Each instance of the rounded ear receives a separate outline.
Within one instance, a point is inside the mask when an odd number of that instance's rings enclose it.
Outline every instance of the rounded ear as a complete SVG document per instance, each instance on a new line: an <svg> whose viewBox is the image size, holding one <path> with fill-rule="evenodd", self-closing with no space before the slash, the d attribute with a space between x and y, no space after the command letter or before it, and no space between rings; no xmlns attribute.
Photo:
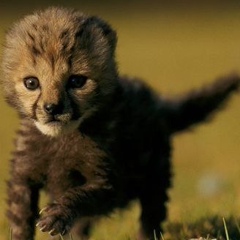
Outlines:
<svg viewBox="0 0 240 240"><path fill-rule="evenodd" d="M106 42L107 40L107 45L108 45L111 52L111 55L114 55L117 42L117 35L116 33L107 22L95 16L94 16L87 18L82 21L81 22L80 30L77 32L76 37L80 39L81 43L81 45L87 47L92 45L93 46L102 48L100 47L102 46L98 46L99 44L103 44L103 40L104 38Z"/></svg>

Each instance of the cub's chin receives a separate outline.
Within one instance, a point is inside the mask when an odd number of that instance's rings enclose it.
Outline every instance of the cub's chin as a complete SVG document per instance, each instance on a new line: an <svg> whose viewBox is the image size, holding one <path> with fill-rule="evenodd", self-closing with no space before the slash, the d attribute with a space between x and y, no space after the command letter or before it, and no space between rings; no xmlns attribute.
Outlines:
<svg viewBox="0 0 240 240"><path fill-rule="evenodd" d="M42 123L38 121L36 121L34 122L37 128L45 135L47 135L53 137L57 137L64 134L70 133L77 129L79 127L80 123L80 119L76 120L72 120L68 122L54 121L46 123Z"/></svg>

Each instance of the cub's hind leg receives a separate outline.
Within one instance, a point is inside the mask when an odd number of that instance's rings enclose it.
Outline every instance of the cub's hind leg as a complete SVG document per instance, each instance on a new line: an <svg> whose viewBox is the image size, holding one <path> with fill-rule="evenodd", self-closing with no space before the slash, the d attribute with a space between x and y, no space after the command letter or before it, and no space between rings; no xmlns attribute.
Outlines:
<svg viewBox="0 0 240 240"><path fill-rule="evenodd" d="M170 181L171 175L170 168L170 164L166 164L165 166L153 168L151 174L149 174L146 180L146 183L140 197L140 204L142 209L140 219L140 228L138 236L138 240L152 240L159 239L162 232L161 224L165 219L167 215L166 203L168 199L167 191L170 186Z"/></svg>

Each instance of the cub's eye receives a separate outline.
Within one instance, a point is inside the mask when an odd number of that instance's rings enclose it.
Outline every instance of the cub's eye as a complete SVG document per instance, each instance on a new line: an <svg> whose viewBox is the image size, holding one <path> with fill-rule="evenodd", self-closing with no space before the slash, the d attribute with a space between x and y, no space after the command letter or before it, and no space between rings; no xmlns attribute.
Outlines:
<svg viewBox="0 0 240 240"><path fill-rule="evenodd" d="M38 78L34 77L29 77L24 79L24 84L27 89L32 90L37 90L35 89L39 88L39 82Z"/></svg>
<svg viewBox="0 0 240 240"><path fill-rule="evenodd" d="M73 75L69 77L68 84L67 83L68 88L79 88L83 87L86 82L88 78L86 76L80 75Z"/></svg>

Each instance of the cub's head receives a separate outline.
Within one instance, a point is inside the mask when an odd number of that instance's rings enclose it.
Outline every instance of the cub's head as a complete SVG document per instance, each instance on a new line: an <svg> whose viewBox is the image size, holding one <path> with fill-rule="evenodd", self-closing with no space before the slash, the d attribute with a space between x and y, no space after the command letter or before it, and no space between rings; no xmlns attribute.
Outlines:
<svg viewBox="0 0 240 240"><path fill-rule="evenodd" d="M116 34L107 23L97 17L87 16L74 10L65 9L52 7L34 14L27 16L13 26L7 34L3 54L3 75L2 83L7 101L14 107L15 107L21 116L32 120L40 131L44 134L48 135L55 136L74 130L79 127L82 121L96 112L107 101L109 101L117 83L117 71L115 61Z"/></svg>

